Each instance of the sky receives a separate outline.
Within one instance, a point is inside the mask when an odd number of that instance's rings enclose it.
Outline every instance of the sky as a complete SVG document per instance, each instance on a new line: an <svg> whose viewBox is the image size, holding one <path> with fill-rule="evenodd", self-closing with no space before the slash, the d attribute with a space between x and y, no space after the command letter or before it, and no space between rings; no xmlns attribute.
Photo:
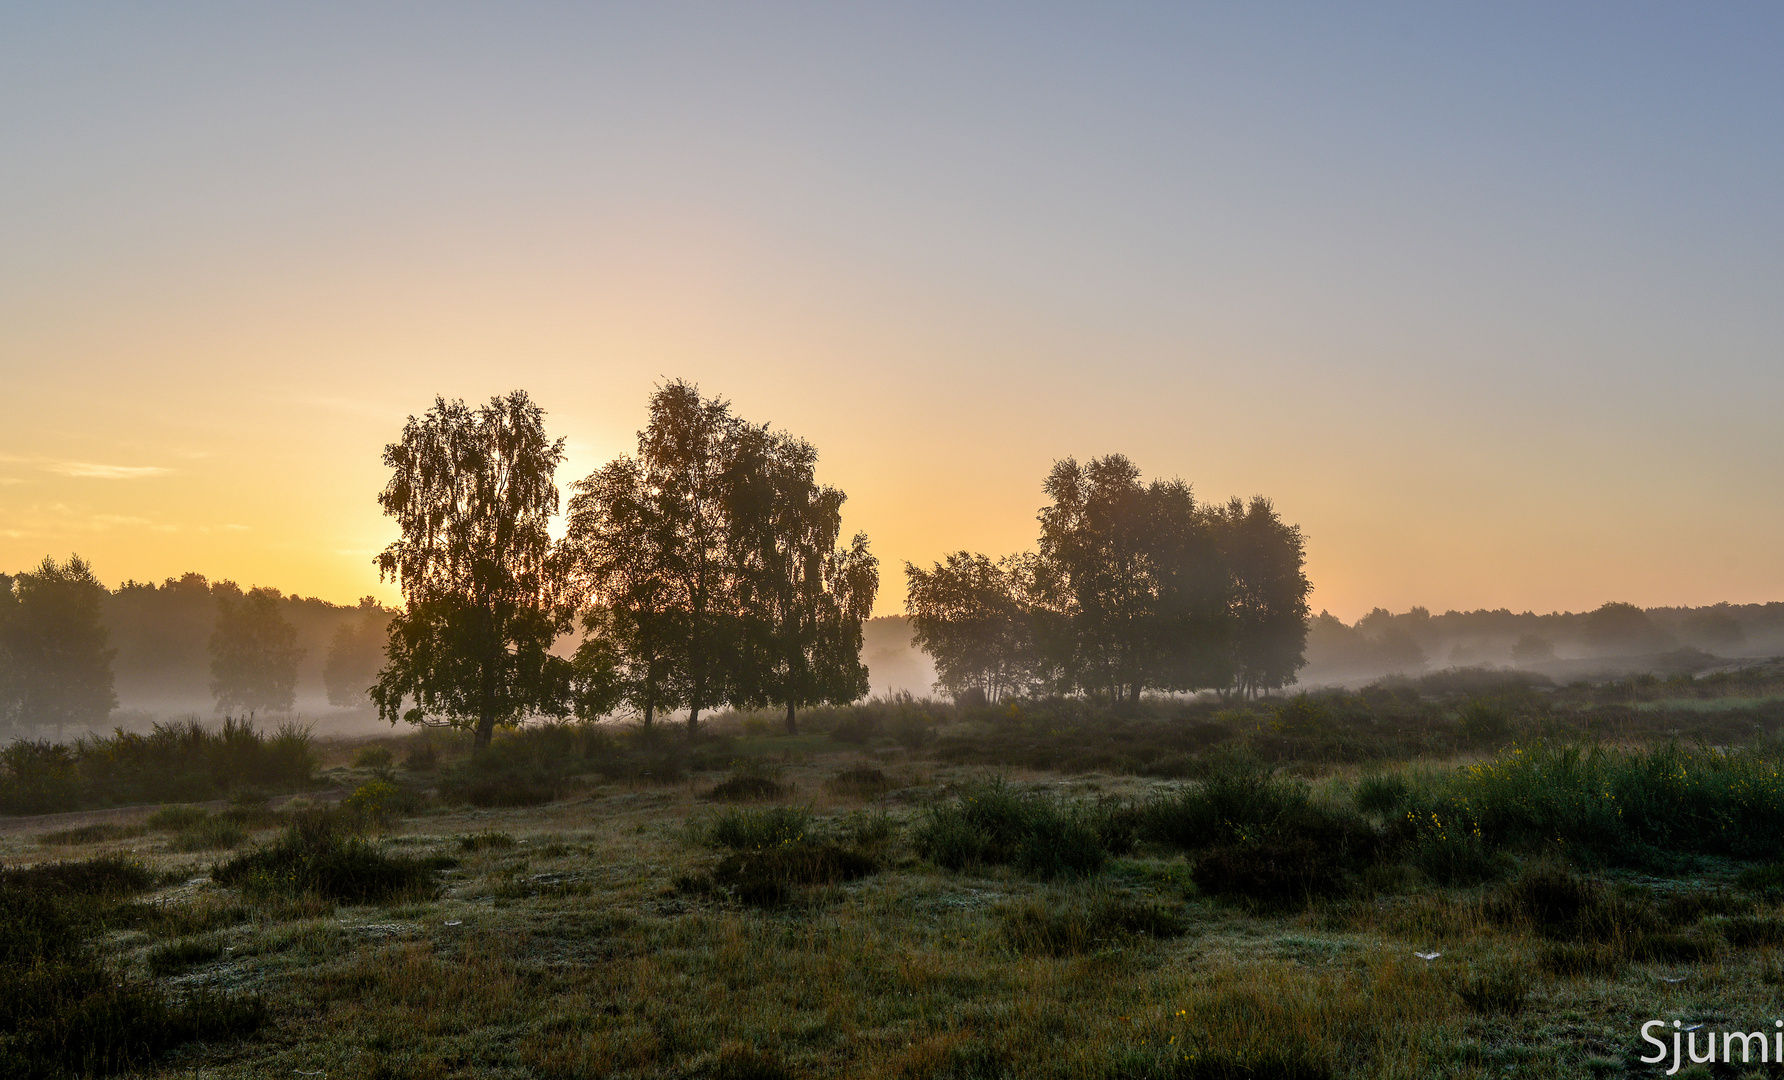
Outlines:
<svg viewBox="0 0 1784 1080"><path fill-rule="evenodd" d="M884 568L878 612L902 610L904 561L1031 549L1052 461L1124 452L1149 476L1183 477L1204 500L1265 494L1306 533L1313 606L1352 621L1374 607L1565 609L1784 600L1784 7L1754 4L1235 5L733 4L73 4L0 6L0 571L79 552L108 584L197 572L343 602L399 596L371 562L395 531L377 508L382 448L437 395L474 401L524 387L570 446L563 486L633 446L653 386L681 377L819 448L819 478L848 492L844 526L867 531Z"/></svg>

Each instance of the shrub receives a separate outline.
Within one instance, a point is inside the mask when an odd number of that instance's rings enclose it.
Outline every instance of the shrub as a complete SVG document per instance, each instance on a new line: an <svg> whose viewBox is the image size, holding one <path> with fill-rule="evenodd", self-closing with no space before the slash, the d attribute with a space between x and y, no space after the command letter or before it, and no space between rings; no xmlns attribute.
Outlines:
<svg viewBox="0 0 1784 1080"><path fill-rule="evenodd" d="M217 1038L242 1035L264 1022L265 1009L258 999L197 995L175 1002L157 988L104 969L88 951L85 938L113 921L117 899L149 887L154 877L142 867L113 858L0 871L0 983L8 989L0 998L0 1075L29 1079L107 1073L143 1067L172 1046L196 1038Z"/></svg>
<svg viewBox="0 0 1784 1080"><path fill-rule="evenodd" d="M248 839L248 833L239 823L219 817L208 817L203 820L174 834L169 843L170 850L180 852L227 849L234 848Z"/></svg>
<svg viewBox="0 0 1784 1080"><path fill-rule="evenodd" d="M1125 945L1137 940L1175 938L1186 932L1187 924L1179 909L1126 896L1108 896L1089 901L1075 900L1056 905L1034 899L996 908L1000 940L1017 952L1054 956L1069 956Z"/></svg>
<svg viewBox="0 0 1784 1080"><path fill-rule="evenodd" d="M155 875L145 866L117 855L108 855L77 862L61 862L0 870L0 888L40 892L57 892L90 897L114 897L144 891L154 883Z"/></svg>
<svg viewBox="0 0 1784 1080"><path fill-rule="evenodd" d="M314 813L299 819L277 841L242 854L213 869L212 876L218 883L238 887L249 896L294 897L310 894L329 900L349 902L375 902L428 889L433 881L429 864L411 858L387 855L362 838L346 834L337 818L327 813Z"/></svg>
<svg viewBox="0 0 1784 1080"><path fill-rule="evenodd" d="M932 806L913 838L918 852L946 869L959 870L979 863L1011 865L1042 878L1095 873L1109 855L1103 833L1120 834L1120 827L1107 823L1114 807L1065 803L1039 794L1017 792L999 779L983 782L967 788L953 805Z"/></svg>
<svg viewBox="0 0 1784 1080"><path fill-rule="evenodd" d="M357 751L353 760L353 767L367 769L380 773L390 770L394 762L394 755L388 747L381 744L372 744L362 747Z"/></svg>
<svg viewBox="0 0 1784 1080"><path fill-rule="evenodd" d="M226 950L219 938L202 937L166 943L151 950L145 958L145 964L151 974L157 977L165 977L182 973L193 967L223 959Z"/></svg>
<svg viewBox="0 0 1784 1080"><path fill-rule="evenodd" d="M1308 794L1305 784L1275 778L1270 768L1250 756L1228 755L1211 760L1199 784L1186 786L1170 794L1155 797L1145 805L1141 833L1144 838L1184 850L1195 850L1259 838L1307 806Z"/></svg>
<svg viewBox="0 0 1784 1080"><path fill-rule="evenodd" d="M1727 943L1737 948L1784 946L1784 920L1772 917L1735 916L1713 924Z"/></svg>
<svg viewBox="0 0 1784 1080"><path fill-rule="evenodd" d="M877 871L878 863L870 856L829 843L791 840L772 847L730 853L722 858L712 872L711 879L714 887L751 906L774 906L792 900L801 889L859 879Z"/></svg>
<svg viewBox="0 0 1784 1080"><path fill-rule="evenodd" d="M1228 845L1208 850L1197 859L1191 873L1196 885L1208 894L1243 901L1266 908L1296 905L1317 897L1334 895L1343 889L1343 871L1334 853L1309 840L1297 838L1287 840Z"/></svg>
<svg viewBox="0 0 1784 1080"><path fill-rule="evenodd" d="M41 846L73 846L133 838L142 835L146 830L139 826L128 826L104 822L75 828L38 835L37 841Z"/></svg>
<svg viewBox="0 0 1784 1080"><path fill-rule="evenodd" d="M1773 864L1750 868L1741 872L1737 878L1737 886L1742 889L1769 898L1784 896L1784 864Z"/></svg>
<svg viewBox="0 0 1784 1080"><path fill-rule="evenodd" d="M210 819L211 813L203 807L177 805L163 807L154 812L146 821L147 828L154 830L176 832L191 828L202 824Z"/></svg>
<svg viewBox="0 0 1784 1080"><path fill-rule="evenodd" d="M1373 773L1364 776L1359 780L1353 795L1354 805L1359 812L1376 814L1386 817L1393 815L1405 805L1411 796L1410 786L1404 778L1393 774Z"/></svg>
<svg viewBox="0 0 1784 1080"><path fill-rule="evenodd" d="M745 851L771 848L800 841L804 838L811 824L811 812L805 808L789 807L773 807L757 810L728 808L720 812L705 829L705 841L709 846Z"/></svg>
<svg viewBox="0 0 1784 1080"><path fill-rule="evenodd" d="M1528 981L1521 972L1511 968L1504 968L1470 976L1456 989L1463 1002L1477 1013L1488 1014L1517 1015L1525 1007L1529 992Z"/></svg>
<svg viewBox="0 0 1784 1080"><path fill-rule="evenodd" d="M881 770L865 765L855 765L840 772L826 783L826 787L835 794L859 798L870 798L883 794L894 786Z"/></svg>
<svg viewBox="0 0 1784 1080"><path fill-rule="evenodd" d="M118 730L111 736L92 736L68 745L17 740L0 753L0 813L38 813L141 802L190 801L214 798L242 784L296 790L308 782L316 765L309 729L287 724L270 737L261 733L248 721L226 718L218 730L207 729L195 721L155 725L147 735Z"/></svg>
<svg viewBox="0 0 1784 1080"><path fill-rule="evenodd" d="M732 776L716 785L705 797L710 800L721 801L769 801L783 797L790 790L768 776L752 773L742 773Z"/></svg>
<svg viewBox="0 0 1784 1080"><path fill-rule="evenodd" d="M1540 934L1554 940L1612 943L1629 940L1655 927L1655 918L1651 906L1642 900L1609 894L1596 882L1583 878L1560 862L1547 858L1528 861L1516 876L1488 900L1487 913L1501 922L1526 922Z"/></svg>

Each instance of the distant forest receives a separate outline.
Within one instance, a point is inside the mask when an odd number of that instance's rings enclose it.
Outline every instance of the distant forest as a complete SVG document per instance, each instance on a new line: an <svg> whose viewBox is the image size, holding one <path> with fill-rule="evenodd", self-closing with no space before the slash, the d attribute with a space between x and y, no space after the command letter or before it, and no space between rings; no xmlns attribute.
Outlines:
<svg viewBox="0 0 1784 1080"><path fill-rule="evenodd" d="M1383 675L1485 665L1539 670L1563 678L1644 667L1657 670L1703 670L1721 659L1784 655L1784 603L1638 609L1619 603L1590 612L1537 614L1499 609L1433 614L1420 607L1397 614L1378 609L1352 624L1322 611L1308 622L1307 666L1299 674L1299 686L1365 681ZM100 620L108 635L117 707L125 712L164 715L213 712L210 642L218 620L220 598L243 594L236 584L190 572L159 584L131 581L99 593ZM279 594L276 608L294 629L298 651L296 710L309 715L332 708L371 712L364 694L383 660L384 628L393 612L368 597L352 606L312 597ZM902 615L869 620L860 658L868 665L874 693L933 693L934 661L912 645L912 627ZM15 592L17 575L0 575L0 587Z"/></svg>

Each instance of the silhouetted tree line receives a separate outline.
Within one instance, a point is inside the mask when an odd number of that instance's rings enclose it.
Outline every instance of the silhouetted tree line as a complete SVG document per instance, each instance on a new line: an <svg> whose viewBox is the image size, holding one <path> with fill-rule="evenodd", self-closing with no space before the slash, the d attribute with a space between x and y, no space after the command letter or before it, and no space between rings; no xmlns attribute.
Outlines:
<svg viewBox="0 0 1784 1080"><path fill-rule="evenodd" d="M1124 455L1110 455L1081 465L1072 458L1056 463L1043 486L1052 503L1041 510L1038 551L997 560L962 550L927 569L907 563L908 607L916 642L936 661L939 687L958 697L1000 698L1033 693L1081 693L1108 704L1136 703L1143 691L1192 691L1211 688L1248 695L1286 685L1303 662L1310 586L1303 571L1304 543L1298 527L1284 524L1267 498L1201 506L1183 480L1141 482L1139 471Z"/></svg>
<svg viewBox="0 0 1784 1080"><path fill-rule="evenodd" d="M815 482L816 452L807 442L733 416L729 404L678 380L655 391L635 455L622 456L573 485L565 537L554 543L546 527L560 502L554 472L563 459L563 440L546 436L542 410L519 390L477 408L440 399L384 452L392 477L378 499L402 533L378 558L381 574L400 583L407 604L389 621L389 642L372 695L385 719L466 727L486 746L495 727L535 715L591 718L629 709L650 725L662 713L686 709L691 730L712 707L782 707L792 732L801 706L855 701L868 691L867 672L859 657L863 626L878 588L878 570L864 534L839 544L842 492ZM579 620L583 639L572 658L551 649Z"/></svg>

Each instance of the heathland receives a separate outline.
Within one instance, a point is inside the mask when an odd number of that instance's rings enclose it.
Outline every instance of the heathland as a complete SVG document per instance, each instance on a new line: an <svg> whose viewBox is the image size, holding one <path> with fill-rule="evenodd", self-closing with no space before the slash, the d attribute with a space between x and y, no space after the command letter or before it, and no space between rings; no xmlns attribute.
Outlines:
<svg viewBox="0 0 1784 1080"><path fill-rule="evenodd" d="M10 986L0 1063L7 1075L658 1077L1359 1077L1648 1075L1639 1025L1653 1018L1718 1031L1772 1031L1784 978L1784 669L1760 664L1732 674L1555 686L1532 676L1468 669L1323 694L1235 703L1148 697L1119 711L1045 698L972 709L902 697L810 711L794 737L771 714L719 713L692 736L681 725L553 724L506 732L475 756L466 737L435 729L349 742L188 727L33 750L56 764L8 758L0 839L1 965Z"/></svg>

